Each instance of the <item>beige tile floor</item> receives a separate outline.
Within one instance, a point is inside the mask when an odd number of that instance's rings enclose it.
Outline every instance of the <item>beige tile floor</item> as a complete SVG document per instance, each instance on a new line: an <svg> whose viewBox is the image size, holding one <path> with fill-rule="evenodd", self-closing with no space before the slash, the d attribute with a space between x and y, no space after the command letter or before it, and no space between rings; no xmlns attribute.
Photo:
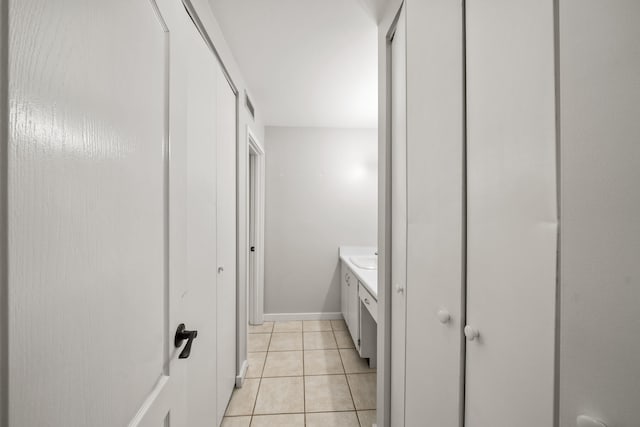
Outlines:
<svg viewBox="0 0 640 427"><path fill-rule="evenodd" d="M248 349L248 369L244 386L234 391L221 427L371 427L375 421L376 407L376 371L368 367L367 362L358 355L344 321L309 321L267 322L259 326L249 326Z"/></svg>

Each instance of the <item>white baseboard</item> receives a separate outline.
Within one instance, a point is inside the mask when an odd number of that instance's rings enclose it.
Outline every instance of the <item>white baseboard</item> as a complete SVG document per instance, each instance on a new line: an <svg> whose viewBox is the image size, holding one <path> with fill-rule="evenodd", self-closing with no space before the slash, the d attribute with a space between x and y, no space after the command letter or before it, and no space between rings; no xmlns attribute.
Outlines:
<svg viewBox="0 0 640 427"><path fill-rule="evenodd" d="M248 361L244 360L241 367L239 375L236 376L236 387L240 389L243 385L245 380L246 373L248 368Z"/></svg>
<svg viewBox="0 0 640 427"><path fill-rule="evenodd" d="M339 320L343 319L342 313L338 312L322 312L318 313L264 313L264 321L281 321L304 320Z"/></svg>

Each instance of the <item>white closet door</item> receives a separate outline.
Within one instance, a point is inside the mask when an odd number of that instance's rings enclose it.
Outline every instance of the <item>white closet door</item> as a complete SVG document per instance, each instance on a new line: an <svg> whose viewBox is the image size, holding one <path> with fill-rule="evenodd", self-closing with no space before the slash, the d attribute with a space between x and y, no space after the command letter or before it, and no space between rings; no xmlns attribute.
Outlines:
<svg viewBox="0 0 640 427"><path fill-rule="evenodd" d="M554 55L554 0L467 0L467 14L468 212L468 266L467 321L470 337L473 329L479 331L479 337L467 343L466 400L466 427L536 427L553 425L554 403L554 359L557 237Z"/></svg>
<svg viewBox="0 0 640 427"><path fill-rule="evenodd" d="M464 145L463 50L463 13L461 1L441 0L407 1L407 149L408 201L407 272L406 405L406 426L424 426L426 417L430 426L459 426L462 392L462 323L464 319L462 309L463 269L463 149Z"/></svg>
<svg viewBox="0 0 640 427"><path fill-rule="evenodd" d="M217 420L220 424L235 384L236 368L236 290L236 188L236 151L236 96L222 73L222 69L218 66L216 71L217 89L217 193L217 253L218 257L217 306L218 337L217 348L218 377L217 384L218 415Z"/></svg>
<svg viewBox="0 0 640 427"><path fill-rule="evenodd" d="M640 252L640 96L640 2L633 0L600 1L592 0L561 0L559 14L560 41L561 163L562 189L561 266L560 403L560 426L574 426L576 417L582 414L601 419L610 427L631 427L640 425L638 406L640 399L639 339L640 329L640 264L637 259Z"/></svg>
<svg viewBox="0 0 640 427"><path fill-rule="evenodd" d="M405 406L405 361L406 303L407 292L406 285L407 261L407 197L406 114L406 15L403 7L391 45L391 129L392 133L391 150L391 252L391 284L392 288L391 309L391 422L394 427L404 426Z"/></svg>
<svg viewBox="0 0 640 427"><path fill-rule="evenodd" d="M169 127L176 119L169 112L170 51L173 45L175 3L146 1L20 0L8 5L10 34L9 47L9 121L8 151L8 209L8 243L8 255L9 339L9 426L185 426L183 361L178 359L172 342L181 310L179 281L173 281L173 245L169 238ZM176 75L181 78L180 65L176 65Z"/></svg>
<svg viewBox="0 0 640 427"><path fill-rule="evenodd" d="M199 331L188 365L187 399L189 426L198 427L209 426L217 415L217 371L216 356L218 335L217 308L217 273L216 269L217 249L216 168L217 160L216 145L218 124L216 118L218 113L216 72L218 68L217 60L184 10L186 37L185 49L188 57L188 90L186 95L187 131L187 216L186 220L187 236L187 287L184 299L187 305L197 308L184 314L186 324Z"/></svg>

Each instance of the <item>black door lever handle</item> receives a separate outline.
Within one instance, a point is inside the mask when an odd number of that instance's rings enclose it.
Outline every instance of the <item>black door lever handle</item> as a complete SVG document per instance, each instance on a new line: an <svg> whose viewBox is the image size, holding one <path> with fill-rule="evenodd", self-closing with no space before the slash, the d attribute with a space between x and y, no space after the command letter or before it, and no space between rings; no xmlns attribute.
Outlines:
<svg viewBox="0 0 640 427"><path fill-rule="evenodd" d="M179 359L185 359L189 357L193 341L197 336L198 332L197 330L190 331L186 330L185 324L180 324L177 329L174 341L175 348L181 347L184 341L187 340L187 344L179 355Z"/></svg>

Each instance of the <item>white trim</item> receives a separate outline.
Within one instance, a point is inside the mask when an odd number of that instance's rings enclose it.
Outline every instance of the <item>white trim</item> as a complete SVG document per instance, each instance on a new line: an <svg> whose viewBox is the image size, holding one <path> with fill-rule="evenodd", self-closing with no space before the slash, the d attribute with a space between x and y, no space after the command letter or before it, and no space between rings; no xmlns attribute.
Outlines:
<svg viewBox="0 0 640 427"><path fill-rule="evenodd" d="M264 321L281 321L304 320L342 320L343 316L341 312L321 312L317 313L264 313Z"/></svg>
<svg viewBox="0 0 640 427"><path fill-rule="evenodd" d="M167 415L166 410L170 408L170 400L172 396L170 392L170 377L166 375L162 375L136 414L127 426L130 427L137 427L141 425L160 425Z"/></svg>
<svg viewBox="0 0 640 427"><path fill-rule="evenodd" d="M252 236L254 240L255 251L253 257L248 251L248 260L249 324L262 324L264 320L264 250L265 198L265 152L263 147L249 127L247 125L247 155L246 159L247 165L247 238L246 247L249 252ZM255 216L251 215L250 205L254 206ZM251 192L251 180L253 176L254 193ZM250 232L252 224L255 230L255 236ZM254 163L250 161L251 156L255 157ZM249 203L249 198L253 196L253 201Z"/></svg>
<svg viewBox="0 0 640 427"><path fill-rule="evenodd" d="M8 305L8 224L7 220L8 188L8 125L8 43L9 36L8 19L9 2L1 2L0 7L0 260L0 426L9 425L8 407L9 389L8 377L9 373L8 359L9 352L8 348L9 344L8 326L9 322Z"/></svg>
<svg viewBox="0 0 640 427"><path fill-rule="evenodd" d="M378 259L378 332L377 342L378 346L377 363L377 425L383 427L390 427L391 393L391 367L390 363L391 349L391 289L389 285L391 277L391 206L390 195L391 158L390 154L391 144L391 116L390 99L391 57L391 43L399 15L403 4L403 0L390 0L379 24L378 61L378 89L379 93L378 104Z"/></svg>
<svg viewBox="0 0 640 427"><path fill-rule="evenodd" d="M236 388L241 388L244 384L245 379L246 375L249 365L247 360L243 360L239 373L236 377L236 381L235 382Z"/></svg>
<svg viewBox="0 0 640 427"><path fill-rule="evenodd" d="M192 21L207 45L212 51L222 69L225 78L231 87L237 98L239 98L239 91L232 78L230 73L225 64L215 44L211 38L204 24L201 20L197 12L196 7L192 4L192 0L182 0L183 5Z"/></svg>

